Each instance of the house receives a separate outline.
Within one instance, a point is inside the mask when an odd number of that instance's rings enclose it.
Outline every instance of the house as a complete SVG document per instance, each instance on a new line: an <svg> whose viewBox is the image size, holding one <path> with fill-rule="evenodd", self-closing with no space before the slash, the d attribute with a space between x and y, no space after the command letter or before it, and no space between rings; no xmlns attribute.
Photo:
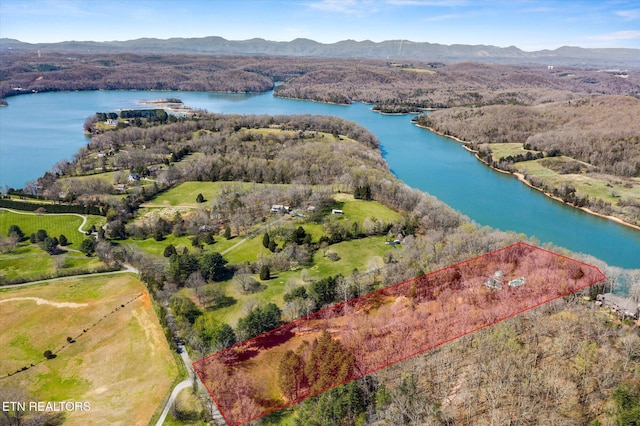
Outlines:
<svg viewBox="0 0 640 426"><path fill-rule="evenodd" d="M606 293L597 295L596 300L596 304L600 306L605 305L612 311L618 313L619 316L626 318L638 319L639 310L637 303L630 299L617 296L611 293Z"/></svg>
<svg viewBox="0 0 640 426"><path fill-rule="evenodd" d="M131 173L128 178L129 182L133 182L141 180L139 174L135 173Z"/></svg>
<svg viewBox="0 0 640 426"><path fill-rule="evenodd" d="M116 119L107 119L106 122L107 125L110 126L117 126L118 123Z"/></svg>
<svg viewBox="0 0 640 426"><path fill-rule="evenodd" d="M115 190L120 191L126 191L127 188L125 184L116 184L115 186Z"/></svg>
<svg viewBox="0 0 640 426"><path fill-rule="evenodd" d="M500 270L497 270L494 275L487 279L484 284L488 287L494 289L498 290L502 289L504 273Z"/></svg>
<svg viewBox="0 0 640 426"><path fill-rule="evenodd" d="M270 213L277 213L282 214L287 213L290 211L290 207L289 206L279 205L272 205L271 210L270 208Z"/></svg>
<svg viewBox="0 0 640 426"><path fill-rule="evenodd" d="M344 214L343 210L339 209L332 209L332 214Z"/></svg>

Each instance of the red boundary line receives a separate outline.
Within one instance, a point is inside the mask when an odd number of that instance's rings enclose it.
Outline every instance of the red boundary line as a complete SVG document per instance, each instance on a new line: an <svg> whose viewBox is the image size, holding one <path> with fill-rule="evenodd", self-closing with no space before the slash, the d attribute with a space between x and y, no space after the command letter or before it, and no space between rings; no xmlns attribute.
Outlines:
<svg viewBox="0 0 640 426"><path fill-rule="evenodd" d="M566 259L596 271L601 277L592 282L543 301L499 319L431 346L368 371L339 383L330 386L324 389L289 402L283 405L260 414L245 421L232 424L235 426L239 426L290 406L334 388L363 377L415 356L493 325L550 302L566 296L598 283L606 279L605 274L597 267L561 254L524 242L517 242L512 244L445 267L371 292L355 298L329 306L271 330L204 357L192 363L193 368L210 395L227 424L231 424L225 415L209 387L204 380L197 365L202 363L211 358L245 344L250 341L286 328L292 327L299 322L307 320L311 317L317 317L323 312L334 309L372 295L393 289L410 282L452 269L470 262L519 246L524 246L547 253L560 258Z"/></svg>

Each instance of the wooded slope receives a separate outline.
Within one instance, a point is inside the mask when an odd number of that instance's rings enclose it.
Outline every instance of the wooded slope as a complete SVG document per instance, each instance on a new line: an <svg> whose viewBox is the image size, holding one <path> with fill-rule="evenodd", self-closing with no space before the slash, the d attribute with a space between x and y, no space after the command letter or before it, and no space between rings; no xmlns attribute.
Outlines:
<svg viewBox="0 0 640 426"><path fill-rule="evenodd" d="M278 80L284 83L275 90L275 96L335 103L367 102L375 104L378 111L391 113L417 111L424 108L441 108L459 106L478 106L494 104L533 104L574 99L591 95L611 94L640 96L640 72L636 70L603 72L593 69L561 68L548 69L544 66L512 66L465 63L446 65L440 62L390 61L374 60L231 56L209 57L199 55L79 54L46 53L36 54L3 52L0 73L0 96L5 97L33 91L78 90L114 90L118 89L259 92L271 89Z"/></svg>
<svg viewBox="0 0 640 426"><path fill-rule="evenodd" d="M528 149L544 151L553 155L562 154L594 165L604 172L621 176L640 176L640 99L628 96L600 96L577 100L542 104L534 106L510 105L494 105L477 108L453 108L419 116L418 123L449 135L453 135L473 144L490 143L522 143Z"/></svg>

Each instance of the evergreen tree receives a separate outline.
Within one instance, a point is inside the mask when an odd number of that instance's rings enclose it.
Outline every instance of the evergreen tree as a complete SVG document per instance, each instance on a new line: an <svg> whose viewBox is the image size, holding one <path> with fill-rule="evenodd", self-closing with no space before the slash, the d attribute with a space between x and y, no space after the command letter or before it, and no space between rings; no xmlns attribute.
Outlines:
<svg viewBox="0 0 640 426"><path fill-rule="evenodd" d="M268 232L265 232L264 236L263 237L262 244L264 247L268 249L270 245L270 237Z"/></svg>
<svg viewBox="0 0 640 426"><path fill-rule="evenodd" d="M43 242L48 235L46 230L40 229L36 232L35 236L38 243L39 242Z"/></svg>
<svg viewBox="0 0 640 426"><path fill-rule="evenodd" d="M14 237L18 239L18 241L22 241L24 239L25 235L24 233L19 226L14 224L9 227L7 235L10 237L14 236Z"/></svg>
<svg viewBox="0 0 640 426"><path fill-rule="evenodd" d="M273 329L281 325L281 311L274 303L270 303L264 306L258 306L250 311L246 316L239 319L237 327L239 333L243 339L248 339L264 333Z"/></svg>
<svg viewBox="0 0 640 426"><path fill-rule="evenodd" d="M88 237L83 240L80 247L80 251L84 253L87 257L91 256L94 252L96 247L96 240L92 237Z"/></svg>
<svg viewBox="0 0 640 426"><path fill-rule="evenodd" d="M271 279L270 270L269 266L268 265L264 265L261 267L260 274L260 279L264 281Z"/></svg>
<svg viewBox="0 0 640 426"><path fill-rule="evenodd" d="M350 378L352 372L355 367L355 357L349 350L344 347L340 341L332 339L331 335L324 329L321 336L313 342L311 353L305 367L305 373L312 393L319 392L325 390L336 383L340 383L345 381Z"/></svg>
<svg viewBox="0 0 640 426"><path fill-rule="evenodd" d="M60 246L64 246L68 245L68 241L65 235L63 234L61 234L59 238L59 242Z"/></svg>
<svg viewBox="0 0 640 426"><path fill-rule="evenodd" d="M206 253L201 256L199 260L200 268L202 272L205 279L210 280L216 281L220 281L224 280L227 270L225 266L227 264L227 260L223 258L221 254L217 252L211 253Z"/></svg>
<svg viewBox="0 0 640 426"><path fill-rule="evenodd" d="M57 239L49 237L46 237L43 243L42 247L47 253L51 254L55 254L57 251L57 247L58 243Z"/></svg>
<svg viewBox="0 0 640 426"><path fill-rule="evenodd" d="M170 244L164 248L163 256L168 258L177 253L174 245Z"/></svg>
<svg viewBox="0 0 640 426"><path fill-rule="evenodd" d="M278 384L282 392L287 398L290 401L294 401L298 398L298 394L301 388L305 385L306 379L304 372L304 362L300 355L297 354L291 350L288 350L283 356L278 367Z"/></svg>

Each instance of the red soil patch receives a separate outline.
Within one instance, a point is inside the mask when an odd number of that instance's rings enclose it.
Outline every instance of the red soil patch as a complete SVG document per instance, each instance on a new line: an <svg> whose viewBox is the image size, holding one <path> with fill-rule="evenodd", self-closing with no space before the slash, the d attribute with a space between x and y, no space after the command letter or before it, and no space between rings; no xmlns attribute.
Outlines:
<svg viewBox="0 0 640 426"><path fill-rule="evenodd" d="M268 366L269 383L278 383L278 359L288 349L294 349L292 343L303 338L310 340L326 329L355 356L356 366L346 381L333 384L323 391L363 376L450 341L604 280L605 276L598 268L525 243L516 244L374 292L322 310L252 339L245 341L195 362L193 366L228 423L239 425L317 394L304 387L295 400L287 400L283 391L278 397L268 393L269 384L254 379L259 374L263 379ZM268 356L277 361L266 366L254 360Z"/></svg>
<svg viewBox="0 0 640 426"><path fill-rule="evenodd" d="M147 290L144 290L141 294L144 308L145 307L150 307L152 304L149 293Z"/></svg>

